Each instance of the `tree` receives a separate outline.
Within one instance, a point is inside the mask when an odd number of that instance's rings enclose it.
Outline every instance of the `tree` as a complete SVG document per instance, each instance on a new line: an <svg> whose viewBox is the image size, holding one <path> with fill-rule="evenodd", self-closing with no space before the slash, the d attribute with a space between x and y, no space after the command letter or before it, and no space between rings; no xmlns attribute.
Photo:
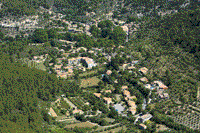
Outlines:
<svg viewBox="0 0 200 133"><path fill-rule="evenodd" d="M104 38L110 38L110 37L112 34L112 29L107 27L105 27L102 29L101 36Z"/></svg>
<svg viewBox="0 0 200 133"><path fill-rule="evenodd" d="M97 27L94 25L92 25L89 31L90 31L92 35L96 38L98 38L101 32L98 28L99 27Z"/></svg>
<svg viewBox="0 0 200 133"><path fill-rule="evenodd" d="M111 37L112 39L115 43L115 45L116 43L118 47L119 44L123 44L124 43L126 38L126 34L120 26L118 26L114 28L113 32Z"/></svg>
<svg viewBox="0 0 200 133"><path fill-rule="evenodd" d="M115 11L113 12L113 16L111 17L116 18L118 17L118 13L119 12Z"/></svg>
<svg viewBox="0 0 200 133"><path fill-rule="evenodd" d="M4 33L0 31L0 40L3 40L5 35L4 34Z"/></svg>
<svg viewBox="0 0 200 133"><path fill-rule="evenodd" d="M58 37L57 29L53 28L52 28L47 31L49 39L50 38L57 39Z"/></svg>
<svg viewBox="0 0 200 133"><path fill-rule="evenodd" d="M102 126L106 126L108 123L106 120L102 119L99 124Z"/></svg>
<svg viewBox="0 0 200 133"><path fill-rule="evenodd" d="M142 110L142 104L139 104L137 107L137 111L139 114Z"/></svg>
<svg viewBox="0 0 200 133"><path fill-rule="evenodd" d="M33 40L38 43L43 43L48 41L48 36L47 32L43 29L36 29L33 34Z"/></svg>
<svg viewBox="0 0 200 133"><path fill-rule="evenodd" d="M102 28L100 29L107 28L111 29L114 25L112 22L113 21L107 20L103 20L105 21L102 21L98 23L98 27Z"/></svg>

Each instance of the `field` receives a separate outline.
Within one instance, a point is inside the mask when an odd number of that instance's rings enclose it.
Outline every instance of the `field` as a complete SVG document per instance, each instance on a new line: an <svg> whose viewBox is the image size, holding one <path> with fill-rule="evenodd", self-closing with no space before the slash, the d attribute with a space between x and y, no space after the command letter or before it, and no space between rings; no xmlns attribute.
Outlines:
<svg viewBox="0 0 200 133"><path fill-rule="evenodd" d="M27 64L29 68L30 67L35 67L37 69L46 71L46 67L44 66L43 62L39 63L34 62L28 59L28 58L24 58L26 59L23 59L23 62Z"/></svg>
<svg viewBox="0 0 200 133"><path fill-rule="evenodd" d="M96 77L91 77L93 78L83 79L82 78L81 83L80 87L84 87L84 88L88 87L97 86L99 81L101 80Z"/></svg>
<svg viewBox="0 0 200 133"><path fill-rule="evenodd" d="M125 131L126 131L126 127L121 128L123 127L117 127L119 128L112 129L108 131L104 131L101 133L104 133L113 132L113 131L117 133L118 132L123 129Z"/></svg>
<svg viewBox="0 0 200 133"><path fill-rule="evenodd" d="M95 126L95 125L92 124L88 122L80 122L82 123L71 124L66 126L65 128L73 128L77 126L78 127L87 127L91 128Z"/></svg>

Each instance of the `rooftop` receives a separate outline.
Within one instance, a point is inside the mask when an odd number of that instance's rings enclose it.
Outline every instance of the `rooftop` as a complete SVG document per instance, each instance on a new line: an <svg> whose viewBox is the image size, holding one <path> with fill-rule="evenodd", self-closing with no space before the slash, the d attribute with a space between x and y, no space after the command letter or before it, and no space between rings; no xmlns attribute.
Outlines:
<svg viewBox="0 0 200 133"><path fill-rule="evenodd" d="M140 71L144 74L147 74L148 69L145 67L143 67L138 70Z"/></svg>
<svg viewBox="0 0 200 133"><path fill-rule="evenodd" d="M146 77L142 77L141 79L140 77L140 81L144 82L148 82L148 79Z"/></svg>
<svg viewBox="0 0 200 133"><path fill-rule="evenodd" d="M124 111L125 108L120 104L115 104L114 107L116 110L117 111L120 113L123 111Z"/></svg>

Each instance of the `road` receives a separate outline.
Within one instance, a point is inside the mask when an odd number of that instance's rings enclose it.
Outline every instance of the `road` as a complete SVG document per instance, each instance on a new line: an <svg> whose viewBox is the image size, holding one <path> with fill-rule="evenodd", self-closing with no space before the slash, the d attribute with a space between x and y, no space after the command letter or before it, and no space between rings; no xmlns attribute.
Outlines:
<svg viewBox="0 0 200 133"><path fill-rule="evenodd" d="M93 123L89 121L86 121L96 126L98 126L104 128L113 127L119 125L121 123L117 123L113 125L105 126L101 126L96 123Z"/></svg>
<svg viewBox="0 0 200 133"><path fill-rule="evenodd" d="M144 101L142 105L142 109L145 110L147 104L146 103L146 99L144 97Z"/></svg>

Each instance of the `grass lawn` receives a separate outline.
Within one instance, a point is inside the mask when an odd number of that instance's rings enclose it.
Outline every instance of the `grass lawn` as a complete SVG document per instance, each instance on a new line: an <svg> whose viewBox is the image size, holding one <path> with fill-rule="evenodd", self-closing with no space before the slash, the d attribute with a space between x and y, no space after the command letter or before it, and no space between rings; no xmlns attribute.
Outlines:
<svg viewBox="0 0 200 133"><path fill-rule="evenodd" d="M169 128L164 125L160 124L156 124L156 132L163 131L168 129Z"/></svg>
<svg viewBox="0 0 200 133"><path fill-rule="evenodd" d="M53 109L57 115L57 116L61 116L63 114L61 114L59 109L55 108L53 108Z"/></svg>
<svg viewBox="0 0 200 133"><path fill-rule="evenodd" d="M106 120L108 122L114 122L115 120L116 119L112 119L107 117L102 119Z"/></svg>
<svg viewBox="0 0 200 133"><path fill-rule="evenodd" d="M103 67L99 68L99 69L88 72L85 72L78 75L80 76L84 76L89 75L95 73L99 72L98 71L103 69Z"/></svg>
<svg viewBox="0 0 200 133"><path fill-rule="evenodd" d="M88 122L80 122L82 123L71 124L66 126L65 128L73 128L77 126L78 127L87 127L91 128L95 126L95 125L92 124Z"/></svg>
<svg viewBox="0 0 200 133"><path fill-rule="evenodd" d="M69 104L64 101L61 101L61 108L70 109L70 108Z"/></svg>
<svg viewBox="0 0 200 133"><path fill-rule="evenodd" d="M96 77L91 77L93 78L83 79L82 78L81 83L80 87L84 87L84 88L93 86L97 86L100 81L100 79Z"/></svg>

